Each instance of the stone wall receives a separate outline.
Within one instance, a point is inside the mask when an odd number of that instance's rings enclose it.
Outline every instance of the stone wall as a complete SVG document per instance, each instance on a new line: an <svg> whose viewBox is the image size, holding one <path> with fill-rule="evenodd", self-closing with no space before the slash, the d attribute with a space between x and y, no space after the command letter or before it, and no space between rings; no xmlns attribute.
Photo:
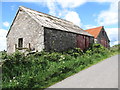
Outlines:
<svg viewBox="0 0 120 90"><path fill-rule="evenodd" d="M58 30L47 28L44 29L44 33L45 37L44 35L45 49L47 51L62 51L76 47L76 34L68 32Z"/></svg>
<svg viewBox="0 0 120 90"><path fill-rule="evenodd" d="M7 52L10 53L16 52L15 51L17 47L18 49L18 40L19 38L23 38L23 49L19 50L19 51L23 52L27 50L25 49L31 47L31 50L38 51L42 51L44 49L47 51L62 51L77 47L76 43L77 45L76 36L77 34L65 31L58 30L50 28L46 28L42 26L33 19L33 17L32 17L26 12L23 11L25 10L19 10L19 12L17 14L16 18L15 18L13 23L9 31L7 38Z"/></svg>
<svg viewBox="0 0 120 90"><path fill-rule="evenodd" d="M42 27L33 19L25 12L23 11L19 11L19 13L17 15L15 20L14 21L12 27L11 25L11 29L7 37L7 51L8 53L12 53L15 52L15 44L16 44L18 48L18 40L19 38L23 38L23 48L29 48L29 42L30 44L31 49L38 51L39 51L43 50L44 46L44 32L43 27ZM24 51L23 49L22 51Z"/></svg>
<svg viewBox="0 0 120 90"><path fill-rule="evenodd" d="M108 37L104 29L102 29L99 34L97 38L97 42L100 44L101 44L106 47L110 47ZM103 33L104 30L104 35Z"/></svg>

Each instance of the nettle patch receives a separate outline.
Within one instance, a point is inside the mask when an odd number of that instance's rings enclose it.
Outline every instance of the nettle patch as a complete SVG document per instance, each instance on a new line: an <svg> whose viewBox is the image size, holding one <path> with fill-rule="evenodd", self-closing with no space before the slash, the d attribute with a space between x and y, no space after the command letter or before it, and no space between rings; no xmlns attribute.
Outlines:
<svg viewBox="0 0 120 90"><path fill-rule="evenodd" d="M3 58L2 65L2 88L4 89L8 88L11 89L15 89L19 88L23 89L28 88L33 88L37 89L42 88L46 88L51 85L66 78L67 77L72 75L90 66L99 62L104 59L109 57L117 53L118 51L119 50L115 48L109 49L105 48L102 46L98 44L95 44L87 50L85 51L80 50L82 49L77 48L63 52L47 52L43 51L41 52L37 52L33 54L28 54L26 57L24 53L22 53L18 52L18 51L11 55L7 55L4 51L2 54L2 60Z"/></svg>

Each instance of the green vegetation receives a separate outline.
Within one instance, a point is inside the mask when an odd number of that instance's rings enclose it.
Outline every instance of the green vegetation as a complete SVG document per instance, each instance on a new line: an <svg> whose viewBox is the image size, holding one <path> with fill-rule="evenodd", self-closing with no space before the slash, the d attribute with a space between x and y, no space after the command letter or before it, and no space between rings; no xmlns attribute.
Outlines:
<svg viewBox="0 0 120 90"><path fill-rule="evenodd" d="M114 46L110 48L111 52L115 54L119 53L120 55L120 44L116 45L114 45Z"/></svg>
<svg viewBox="0 0 120 90"><path fill-rule="evenodd" d="M88 50L83 52L83 51L77 48L64 52L59 53L57 52L44 52L46 51L38 52L33 54L25 55L19 52L18 51L11 55L7 55L4 51L2 54L3 63L2 61L2 88L5 89L15 89L19 88L24 89L28 89L32 88L37 89L47 88L49 86L66 78L67 77L72 75L82 70L107 58L118 53L118 46L112 47L113 48L109 50L98 44L94 44L93 46L88 49Z"/></svg>

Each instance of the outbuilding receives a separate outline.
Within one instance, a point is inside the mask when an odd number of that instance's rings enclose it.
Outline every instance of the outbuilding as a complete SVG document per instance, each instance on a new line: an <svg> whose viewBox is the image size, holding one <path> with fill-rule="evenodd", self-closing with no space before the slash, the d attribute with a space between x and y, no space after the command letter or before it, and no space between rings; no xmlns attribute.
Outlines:
<svg viewBox="0 0 120 90"><path fill-rule="evenodd" d="M100 27L93 28L85 30L87 32L94 36L94 42L102 45L107 48L111 47L110 46L110 41L104 28L104 26L100 26Z"/></svg>
<svg viewBox="0 0 120 90"><path fill-rule="evenodd" d="M83 50L89 47L94 41L94 37L90 34L79 27L75 25L71 22L66 20L55 17L47 14L36 11L22 6L20 6L15 17L11 26L6 37L7 37L7 51L8 53L12 53L18 50L22 52L31 51L41 51L44 49L47 51L59 51L57 52L63 51L74 48L80 48Z"/></svg>

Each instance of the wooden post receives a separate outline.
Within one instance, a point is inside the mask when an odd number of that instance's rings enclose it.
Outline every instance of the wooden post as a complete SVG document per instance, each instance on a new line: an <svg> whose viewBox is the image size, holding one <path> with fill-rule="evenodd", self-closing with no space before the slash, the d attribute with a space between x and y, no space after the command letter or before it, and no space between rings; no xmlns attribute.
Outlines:
<svg viewBox="0 0 120 90"><path fill-rule="evenodd" d="M31 50L31 47L29 42L29 50Z"/></svg>
<svg viewBox="0 0 120 90"><path fill-rule="evenodd" d="M17 44L15 44L15 52L17 48Z"/></svg>

